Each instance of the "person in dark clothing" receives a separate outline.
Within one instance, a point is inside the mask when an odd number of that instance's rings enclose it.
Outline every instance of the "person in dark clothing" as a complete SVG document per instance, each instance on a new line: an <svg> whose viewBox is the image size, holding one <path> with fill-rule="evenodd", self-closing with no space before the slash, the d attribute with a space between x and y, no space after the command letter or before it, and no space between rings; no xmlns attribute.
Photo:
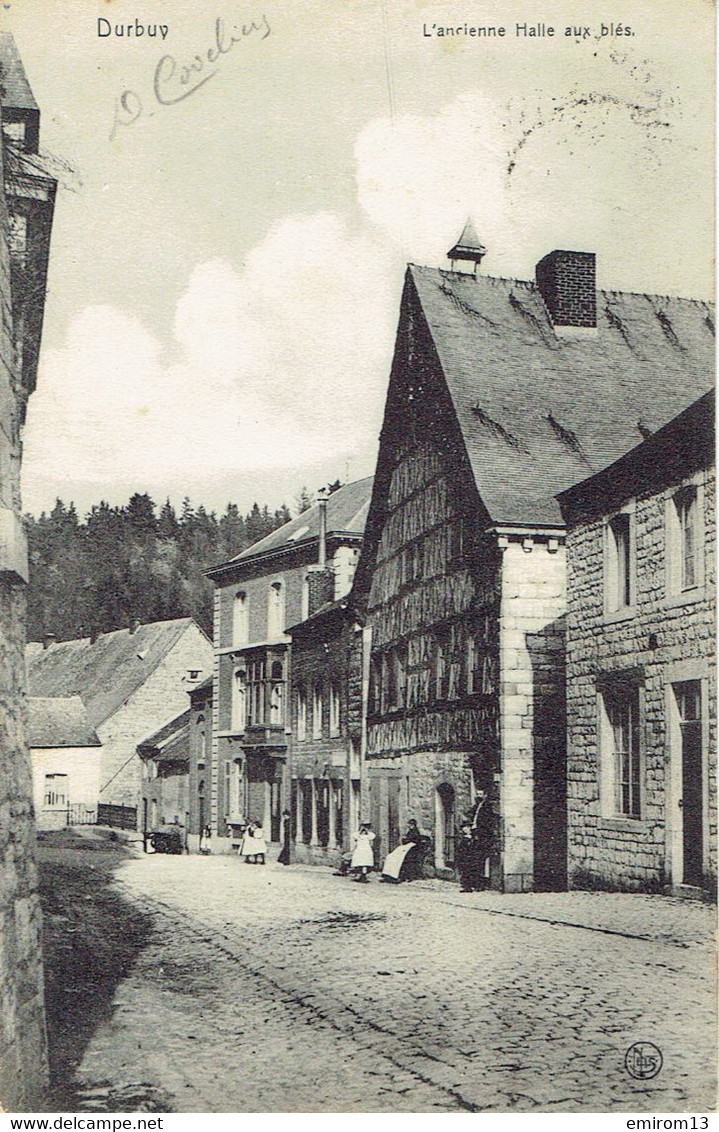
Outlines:
<svg viewBox="0 0 719 1132"><path fill-rule="evenodd" d="M281 824L282 836L282 848L278 857L278 863L285 865L290 865L291 814L285 809L282 814Z"/></svg>
<svg viewBox="0 0 719 1132"><path fill-rule="evenodd" d="M479 848L470 823L465 823L461 828L455 851L455 862L460 880L460 891L469 892L477 890L479 886Z"/></svg>

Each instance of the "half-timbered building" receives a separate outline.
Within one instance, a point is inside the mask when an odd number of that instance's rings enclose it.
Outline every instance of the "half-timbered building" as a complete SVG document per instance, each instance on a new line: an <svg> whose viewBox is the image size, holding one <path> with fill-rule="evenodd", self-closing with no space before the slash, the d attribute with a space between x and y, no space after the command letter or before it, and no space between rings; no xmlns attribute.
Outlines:
<svg viewBox="0 0 719 1132"><path fill-rule="evenodd" d="M594 254L555 250L537 265L535 281L494 278L477 273L484 250L469 226L451 252L452 271L410 265L406 274L374 486L354 595L365 607L372 640L367 735L369 814L379 835L380 855L393 848L408 817L432 834L439 875L453 875L455 825L480 790L487 790L495 818L490 879L504 891L563 886L566 882L565 599L564 521L555 494L614 461L712 385L714 339L711 310L699 301L596 290Z"/></svg>

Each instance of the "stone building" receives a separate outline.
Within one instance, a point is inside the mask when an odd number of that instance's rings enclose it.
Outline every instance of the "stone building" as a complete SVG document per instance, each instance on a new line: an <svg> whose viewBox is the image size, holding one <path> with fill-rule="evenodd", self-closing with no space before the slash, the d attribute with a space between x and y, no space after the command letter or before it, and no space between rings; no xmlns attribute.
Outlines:
<svg viewBox="0 0 719 1132"><path fill-rule="evenodd" d="M291 683L290 806L293 861L316 864L339 865L343 851L350 849L361 815L361 756L364 697L364 629L350 598L323 604L305 620L289 629L292 656Z"/></svg>
<svg viewBox="0 0 719 1132"><path fill-rule="evenodd" d="M716 811L715 516L714 392L705 395L618 461L559 496L567 525L568 851L570 884L652 889L683 886L714 888L716 881Z"/></svg>
<svg viewBox="0 0 719 1132"><path fill-rule="evenodd" d="M141 797L141 760L136 746L188 708L187 693L212 671L212 644L191 617L145 624L134 621L129 628L72 641L33 643L27 645L28 686L31 696L81 695L90 721L102 743L102 765L99 803L101 820L134 829L142 826L142 815L138 813Z"/></svg>
<svg viewBox="0 0 719 1132"><path fill-rule="evenodd" d="M141 805L142 809L139 826L142 832L156 831L166 824L177 823L183 827L186 837L190 820L189 779L190 707L136 746L141 762Z"/></svg>
<svg viewBox="0 0 719 1132"><path fill-rule="evenodd" d="M0 1100L5 1111L39 1108L47 1077L39 907L36 892L31 770L27 744L24 692L25 603L28 566L20 493L21 435L29 396L35 388L45 302L50 236L57 183L44 172L42 158L38 155L40 114L10 34L0 33L0 304L3 313L0 322L0 936L0 1031L3 1040L0 1061Z"/></svg>
<svg viewBox="0 0 719 1132"><path fill-rule="evenodd" d="M49 698L29 698L29 738L33 783L33 798L37 828L41 830L61 829L71 825L95 824L97 820L101 767L101 742L89 722L84 704L79 696Z"/></svg>
<svg viewBox="0 0 719 1132"><path fill-rule="evenodd" d="M215 584L213 719L209 816L215 851L229 850L238 844L238 831L244 819L262 821L268 841L279 842L282 810L290 803L287 759L289 722L287 710L290 638L285 628L306 618L311 608L346 595L351 588L361 545L372 481L365 479L340 488L233 559L206 571Z"/></svg>
<svg viewBox="0 0 719 1132"><path fill-rule="evenodd" d="M566 883L564 618L566 613L564 523L556 494L617 459L711 387L714 353L713 317L706 304L674 298L596 290L594 254L559 250L543 257L533 282L487 277L479 270L484 251L470 225L450 253L452 271L409 265L405 279L373 493L354 591L371 632L371 664L367 730L369 813L378 831L381 856L394 847L408 816L433 835L438 874L452 876L456 819L473 804L476 789L487 789L495 817L491 883L505 890L560 887Z"/></svg>

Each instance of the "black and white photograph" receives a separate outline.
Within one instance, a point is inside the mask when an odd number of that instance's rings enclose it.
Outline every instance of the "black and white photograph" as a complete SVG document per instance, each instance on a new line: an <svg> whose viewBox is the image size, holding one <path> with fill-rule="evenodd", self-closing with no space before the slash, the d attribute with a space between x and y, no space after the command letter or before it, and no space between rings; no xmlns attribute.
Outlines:
<svg viewBox="0 0 719 1132"><path fill-rule="evenodd" d="M708 0L292 0L2 0L0 25L0 1113L51 1115L2 1127L59 1128L51 1116L78 1113L89 1130L106 1114L135 1114L123 1128L180 1130L173 1114L511 1114L524 1126L543 1113L622 1116L617 1128L707 1129L717 1102L716 874L717 870L715 480L715 9Z"/></svg>

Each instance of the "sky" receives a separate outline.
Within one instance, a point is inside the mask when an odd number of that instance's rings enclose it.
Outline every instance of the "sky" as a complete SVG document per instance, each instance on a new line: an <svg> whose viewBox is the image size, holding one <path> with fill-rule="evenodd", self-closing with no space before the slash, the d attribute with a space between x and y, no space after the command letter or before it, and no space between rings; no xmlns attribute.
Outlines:
<svg viewBox="0 0 719 1132"><path fill-rule="evenodd" d="M122 504L135 490L222 510L228 501L292 505L300 489L373 473L406 262L446 266L446 253L471 215L487 250L483 273L530 279L536 262L555 246L596 252L600 287L713 298L714 14L709 0L626 0L619 13L632 35L600 35L614 6L598 3L395 0L222 0L201 5L184 0L3 0L0 23L13 32L41 113L41 143L59 178L38 389L31 399L25 434L23 506L37 515L59 496L83 512L101 499ZM505 26L504 37L437 36L446 25ZM516 24L554 26L555 36L516 34ZM97 35L124 25L126 35Z"/></svg>

